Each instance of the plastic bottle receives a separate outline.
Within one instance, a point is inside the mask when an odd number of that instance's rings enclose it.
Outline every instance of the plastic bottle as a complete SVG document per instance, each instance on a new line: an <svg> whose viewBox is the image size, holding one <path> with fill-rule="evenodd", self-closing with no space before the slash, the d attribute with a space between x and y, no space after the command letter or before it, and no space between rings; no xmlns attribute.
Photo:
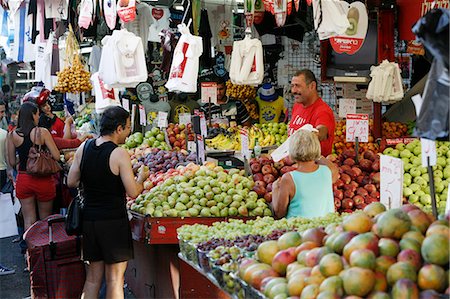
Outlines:
<svg viewBox="0 0 450 299"><path fill-rule="evenodd" d="M258 158L261 154L261 145L260 147L259 142L257 138L255 141L255 143L254 150L253 148L255 158Z"/></svg>

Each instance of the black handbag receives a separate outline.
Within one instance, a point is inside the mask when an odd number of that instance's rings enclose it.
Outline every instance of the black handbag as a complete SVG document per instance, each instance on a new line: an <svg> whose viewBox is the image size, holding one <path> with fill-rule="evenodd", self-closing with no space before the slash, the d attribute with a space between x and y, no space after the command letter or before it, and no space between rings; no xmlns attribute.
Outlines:
<svg viewBox="0 0 450 299"><path fill-rule="evenodd" d="M83 187L80 181L80 185L78 188L78 193L76 197L72 200L68 208L68 209L65 221L65 229L68 236L76 235L78 236L82 234L82 214L84 203L84 198ZM89 144L93 140L88 140L83 149L82 157L80 163L80 174L83 168L85 152Z"/></svg>

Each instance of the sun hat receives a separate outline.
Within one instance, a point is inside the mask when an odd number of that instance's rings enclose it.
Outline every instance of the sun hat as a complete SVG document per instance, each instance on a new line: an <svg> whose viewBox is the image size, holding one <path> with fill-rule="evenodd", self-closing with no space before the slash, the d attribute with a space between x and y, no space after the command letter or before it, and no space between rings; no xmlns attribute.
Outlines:
<svg viewBox="0 0 450 299"><path fill-rule="evenodd" d="M259 90L259 96L262 100L267 101L273 101L278 98L278 96L275 91L275 89L271 83L264 83L260 89Z"/></svg>

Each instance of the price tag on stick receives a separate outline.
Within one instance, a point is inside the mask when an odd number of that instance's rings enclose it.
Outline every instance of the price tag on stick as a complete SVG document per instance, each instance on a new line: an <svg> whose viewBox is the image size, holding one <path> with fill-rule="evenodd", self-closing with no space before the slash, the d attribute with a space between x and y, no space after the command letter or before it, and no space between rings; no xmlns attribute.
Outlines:
<svg viewBox="0 0 450 299"><path fill-rule="evenodd" d="M126 98L122 98L122 107L128 112L130 112L129 100Z"/></svg>
<svg viewBox="0 0 450 299"><path fill-rule="evenodd" d="M183 113L179 114L179 124L183 124L186 125L191 123L191 114L187 113Z"/></svg>
<svg viewBox="0 0 450 299"><path fill-rule="evenodd" d="M403 191L403 162L401 159L392 157L385 155L381 155L380 162L380 202L384 204L387 209L397 208L401 207L402 203Z"/></svg>
<svg viewBox="0 0 450 299"><path fill-rule="evenodd" d="M368 142L369 132L369 118L368 114L347 114L346 123L346 142L355 142L355 138L358 137L359 142Z"/></svg>
<svg viewBox="0 0 450 299"><path fill-rule="evenodd" d="M217 83L213 82L204 82L202 83L201 84L201 99L202 103L207 103L211 102L212 104L216 104L217 102Z"/></svg>
<svg viewBox="0 0 450 299"><path fill-rule="evenodd" d="M145 109L143 105L139 105L139 122L141 126L146 126L146 116Z"/></svg>
<svg viewBox="0 0 450 299"><path fill-rule="evenodd" d="M421 143L422 164L423 167L432 166L436 165L437 160L436 145L435 141L430 140L423 138L420 139ZM429 157L429 161L428 163L428 159Z"/></svg>
<svg viewBox="0 0 450 299"><path fill-rule="evenodd" d="M158 113L158 127L162 128L166 128L168 126L168 122L167 118L169 113L160 111Z"/></svg>
<svg viewBox="0 0 450 299"><path fill-rule="evenodd" d="M346 118L347 114L355 114L356 112L356 99L348 99L343 98L339 99L339 117L342 118Z"/></svg>
<svg viewBox="0 0 450 299"><path fill-rule="evenodd" d="M243 155L245 159L250 159L249 142L247 129L242 129L240 132L241 141L241 145L242 155Z"/></svg>

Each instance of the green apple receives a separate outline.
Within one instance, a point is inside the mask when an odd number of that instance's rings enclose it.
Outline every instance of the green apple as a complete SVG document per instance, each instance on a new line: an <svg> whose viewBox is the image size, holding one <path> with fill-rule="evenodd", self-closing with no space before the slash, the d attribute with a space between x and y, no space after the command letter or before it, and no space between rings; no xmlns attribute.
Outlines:
<svg viewBox="0 0 450 299"><path fill-rule="evenodd" d="M408 162L404 163L404 171L407 172L413 167L414 167L414 165Z"/></svg>
<svg viewBox="0 0 450 299"><path fill-rule="evenodd" d="M421 161L422 162L420 158L416 157L412 157L411 159L411 163L415 166L417 166L421 165Z"/></svg>
<svg viewBox="0 0 450 299"><path fill-rule="evenodd" d="M404 176L403 183L407 188L410 184L411 186L412 180L411 176L408 177Z"/></svg>
<svg viewBox="0 0 450 299"><path fill-rule="evenodd" d="M424 195L419 196L420 203L426 206L427 205L431 205L431 195L427 194L422 194Z"/></svg>
<svg viewBox="0 0 450 299"><path fill-rule="evenodd" d="M445 186L443 182L435 182L435 189L436 193L441 193L445 188Z"/></svg>
<svg viewBox="0 0 450 299"><path fill-rule="evenodd" d="M401 143L399 143L395 146L395 150L396 149L400 151L403 151L405 148L405 144Z"/></svg>
<svg viewBox="0 0 450 299"><path fill-rule="evenodd" d="M407 197L413 194L413 192L410 188L406 187L407 188L403 188L403 195Z"/></svg>
<svg viewBox="0 0 450 299"><path fill-rule="evenodd" d="M428 184L429 182L429 177L427 173L425 173L420 176L423 178Z"/></svg>
<svg viewBox="0 0 450 299"><path fill-rule="evenodd" d="M419 196L420 199L420 196L425 195L425 192L421 190L419 190L414 193Z"/></svg>
<svg viewBox="0 0 450 299"><path fill-rule="evenodd" d="M440 156L438 156L436 161L437 165L439 165L443 167L446 167L447 166L447 162L445 158Z"/></svg>
<svg viewBox="0 0 450 299"><path fill-rule="evenodd" d="M420 145L416 147L415 147L413 151L413 152L415 156L419 156L421 153L421 147Z"/></svg>
<svg viewBox="0 0 450 299"><path fill-rule="evenodd" d="M405 148L412 152L416 146L417 144L413 142L406 144Z"/></svg>
<svg viewBox="0 0 450 299"><path fill-rule="evenodd" d="M398 158L400 154L400 151L397 149L393 149L391 153L390 152L390 156Z"/></svg>
<svg viewBox="0 0 450 299"><path fill-rule="evenodd" d="M427 167L420 166L419 169L420 170L422 174L426 174L428 171Z"/></svg>
<svg viewBox="0 0 450 299"><path fill-rule="evenodd" d="M384 155L391 155L391 154L393 150L393 148L389 147L387 147L383 152Z"/></svg>
<svg viewBox="0 0 450 299"><path fill-rule="evenodd" d="M408 198L408 201L411 203L415 203L419 201L419 196L415 194L411 194Z"/></svg>
<svg viewBox="0 0 450 299"><path fill-rule="evenodd" d="M421 176L421 171L417 168L419 167L412 167L409 171L409 173L413 178Z"/></svg>
<svg viewBox="0 0 450 299"><path fill-rule="evenodd" d="M405 164L410 162L410 159L408 158L402 157L401 159L403 162Z"/></svg>
<svg viewBox="0 0 450 299"><path fill-rule="evenodd" d="M409 185L409 188L414 192L418 192L416 191L420 190L420 186L418 184L414 183L413 183Z"/></svg>
<svg viewBox="0 0 450 299"><path fill-rule="evenodd" d="M412 153L407 149L403 149L400 153L400 157L409 159L412 155Z"/></svg>
<svg viewBox="0 0 450 299"><path fill-rule="evenodd" d="M444 176L442 171L438 169L434 171L433 174L435 177L438 177L442 179Z"/></svg>

